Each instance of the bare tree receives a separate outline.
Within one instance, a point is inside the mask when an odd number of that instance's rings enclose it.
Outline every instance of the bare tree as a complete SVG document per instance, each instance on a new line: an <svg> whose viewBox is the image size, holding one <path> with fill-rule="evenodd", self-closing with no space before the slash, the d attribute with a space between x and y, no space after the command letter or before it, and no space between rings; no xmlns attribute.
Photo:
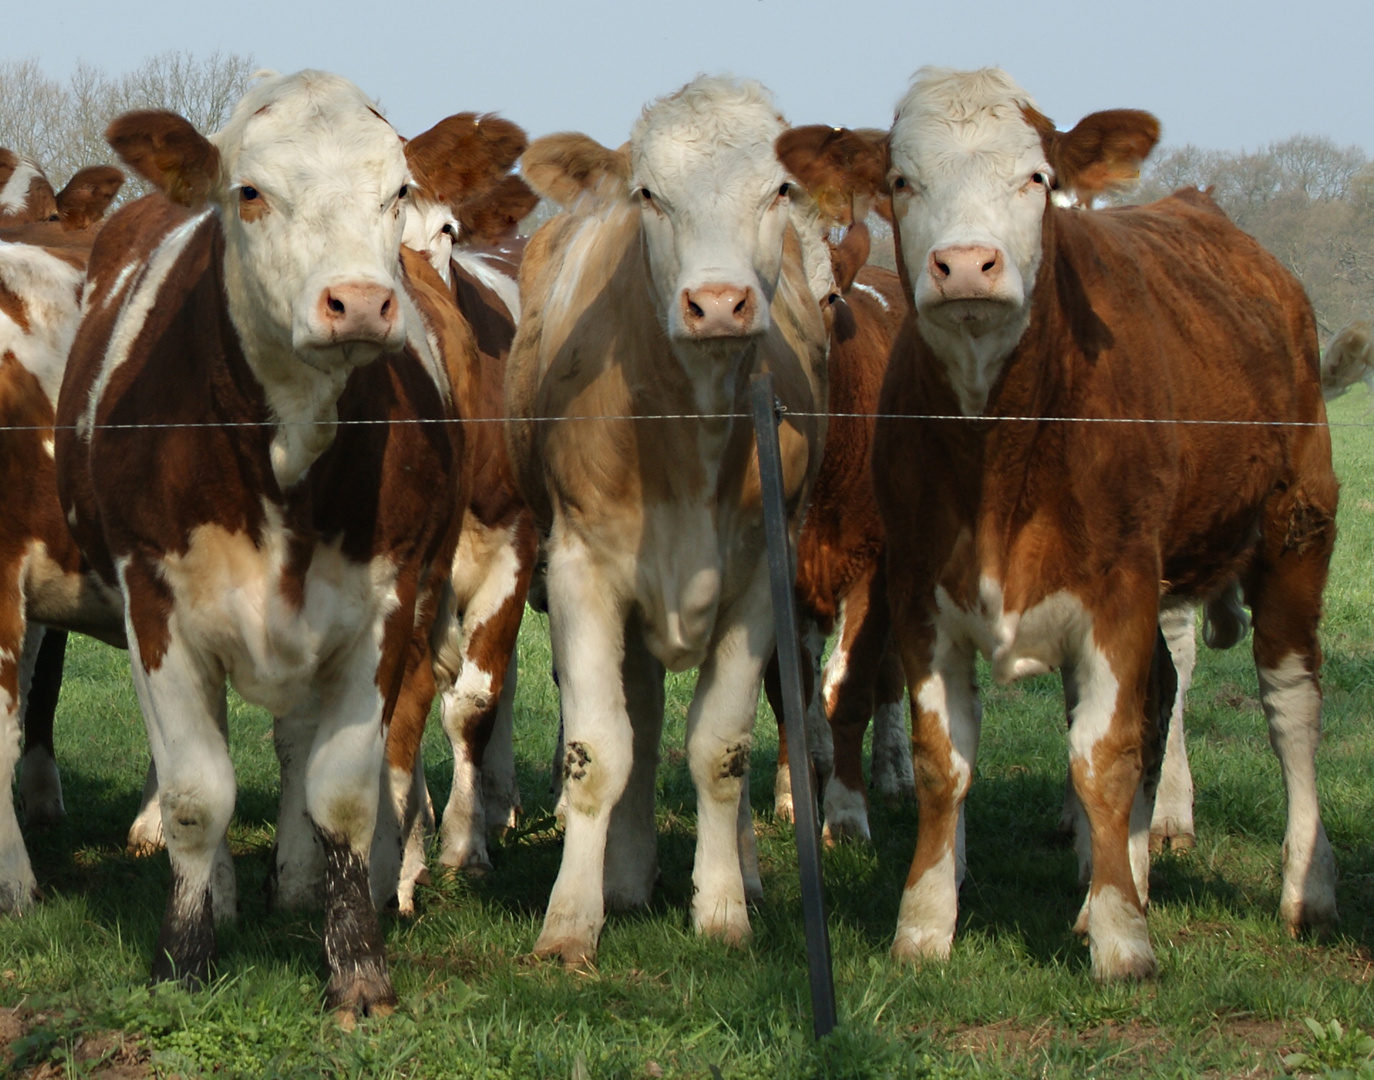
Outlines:
<svg viewBox="0 0 1374 1080"><path fill-rule="evenodd" d="M204 57L173 51L151 56L134 70L115 76L89 65L79 63L65 84L48 77L33 58L0 63L0 99L6 103L0 114L0 145L37 160L57 188L74 172L83 166L110 160L111 153L102 136L107 125L116 115L134 109L165 108L182 114L204 133L221 128L234 104L247 87L255 66L252 57L215 52Z"/></svg>

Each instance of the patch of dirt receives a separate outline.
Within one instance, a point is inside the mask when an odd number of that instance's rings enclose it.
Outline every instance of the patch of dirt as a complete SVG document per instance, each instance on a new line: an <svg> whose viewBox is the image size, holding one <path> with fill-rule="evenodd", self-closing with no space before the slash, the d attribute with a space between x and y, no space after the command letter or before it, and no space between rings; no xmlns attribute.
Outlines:
<svg viewBox="0 0 1374 1080"><path fill-rule="evenodd" d="M155 1075L150 1062L150 1052L136 1039L117 1031L81 1032L71 1046L71 1057L79 1067L80 1076L94 1080L145 1080ZM0 1066L8 1075L15 1062L15 1044L33 1032L52 1022L54 1018L19 1006L11 1009L0 1009ZM62 1064L48 1060L13 1073L24 1080L58 1080L67 1076Z"/></svg>
<svg viewBox="0 0 1374 1080"><path fill-rule="evenodd" d="M1215 694L1214 700L1231 708L1258 711L1262 708L1258 699L1247 693L1243 688L1231 683L1225 683Z"/></svg>

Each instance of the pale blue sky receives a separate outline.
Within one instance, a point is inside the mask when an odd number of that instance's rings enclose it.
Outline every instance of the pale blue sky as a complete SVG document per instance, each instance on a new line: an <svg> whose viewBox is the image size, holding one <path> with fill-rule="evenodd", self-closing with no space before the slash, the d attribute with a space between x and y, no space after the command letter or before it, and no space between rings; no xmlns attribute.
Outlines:
<svg viewBox="0 0 1374 1080"><path fill-rule="evenodd" d="M163 49L250 51L261 65L285 71L318 66L346 75L376 97L402 134L415 134L448 113L467 109L498 110L534 134L580 129L613 146L624 140L641 105L703 71L751 76L769 85L790 122L886 126L913 69L928 62L961 67L1001 64L1062 127L1095 109L1124 106L1150 109L1162 119L1165 143L1249 150L1296 133L1326 135L1374 154L1374 5L1346 0L1259 0L1250 3L1170 0L1124 5L1076 0L916 3L798 0L507 0L503 2L234 0L230 3L142 0L119 7L85 0L7 5L0 59L37 57L51 75L65 75L79 57L115 73Z"/></svg>

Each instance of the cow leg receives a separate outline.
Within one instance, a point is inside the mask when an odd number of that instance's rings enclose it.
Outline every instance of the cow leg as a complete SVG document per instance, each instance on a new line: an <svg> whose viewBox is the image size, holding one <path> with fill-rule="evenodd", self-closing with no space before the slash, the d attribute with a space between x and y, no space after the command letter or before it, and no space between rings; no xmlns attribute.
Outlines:
<svg viewBox="0 0 1374 1080"><path fill-rule="evenodd" d="M0 778L5 786L0 802L0 913L19 914L39 898L37 883L18 822L14 798L9 794L10 780L20 756L20 722L42 632L41 626L25 627L22 598L17 577L12 577L8 591L9 617L0 622Z"/></svg>
<svg viewBox="0 0 1374 1080"><path fill-rule="evenodd" d="M862 744L869 721L874 712L875 689L880 666L888 646L890 623L885 595L886 579L874 563L843 598L838 639L827 663L820 698L834 733L835 767L831 782L824 788L825 816L824 838L828 843L847 838L871 843L866 789L862 773Z"/></svg>
<svg viewBox="0 0 1374 1080"><path fill-rule="evenodd" d="M720 938L730 944L743 944L751 936L738 843L741 785L747 781L753 722L765 667L774 647L767 573L758 573L749 590L718 619L716 637L699 674L697 686L688 711L685 737L688 763L697 790L698 832L693 878L693 924L698 933Z"/></svg>
<svg viewBox="0 0 1374 1080"><path fill-rule="evenodd" d="M831 730L826 718L824 704L814 690L821 684L821 659L824 654L825 636L816 622L809 618L803 620L804 626L801 634L803 693L808 744L816 782L814 788L820 798L834 770L834 745ZM774 816L789 822L794 822L794 812L786 731L779 667L776 650L765 669L764 690L777 725L778 743L774 790ZM818 821L821 807L817 806Z"/></svg>
<svg viewBox="0 0 1374 1080"><path fill-rule="evenodd" d="M152 981L177 981L192 987L208 979L215 954L214 916L228 913L235 905L232 894L233 870L224 840L235 802L235 777L222 727L225 705L225 685L202 666L171 625L163 651L150 670L145 666L135 628L140 625L139 596L130 589L127 623L134 686L139 699L160 784L160 804L171 869L171 886L152 964ZM126 569L126 582L134 575Z"/></svg>
<svg viewBox="0 0 1374 1080"><path fill-rule="evenodd" d="M518 653L513 649L508 662L496 713L492 734L482 758L482 789L488 840L498 839L515 826L521 810L521 800L515 772L514 737L514 705L518 683Z"/></svg>
<svg viewBox="0 0 1374 1080"><path fill-rule="evenodd" d="M325 872L323 855L307 811L306 798L307 768L318 725L318 703L313 701L276 719L274 726L274 746L280 769L280 791L272 869L267 883L269 908L286 911L319 908L321 901L320 891Z"/></svg>
<svg viewBox="0 0 1374 1080"><path fill-rule="evenodd" d="M422 757L422 736L436 689L429 648L423 632L414 633L407 653L405 677L387 731L385 761L379 777L381 792L371 850L369 878L374 906L382 911L394 902L399 913L405 916L414 915L414 888L424 871L424 839L423 804L427 796Z"/></svg>
<svg viewBox="0 0 1374 1080"><path fill-rule="evenodd" d="M1322 658L1316 630L1334 536L1335 486L1326 472L1272 495L1264 510L1260 550L1245 583L1254 625L1253 650L1271 745L1280 762L1287 800L1287 820L1283 849L1283 881L1279 914L1290 931L1332 925L1337 921L1334 857L1321 820L1315 781L1315 754L1320 739L1321 694L1317 676ZM1330 453L1304 432L1311 442L1293 452L1298 463L1316 450L1319 460Z"/></svg>
<svg viewBox="0 0 1374 1080"><path fill-rule="evenodd" d="M973 649L965 642L952 640L940 629L930 630L918 623L911 631L899 632L898 643L911 692L913 762L919 813L916 849L901 901L892 955L898 960L945 959L949 954L957 918L959 880L962 875L961 808L975 765L982 710L977 695Z"/></svg>
<svg viewBox="0 0 1374 1080"><path fill-rule="evenodd" d="M162 829L161 808L158 797L158 780L155 762L150 759L141 796L139 809L128 833L126 847L129 854L135 856L148 855L163 848L165 844Z"/></svg>
<svg viewBox="0 0 1374 1080"><path fill-rule="evenodd" d="M1151 720L1148 699L1157 626L1154 618L1109 626L1096 624L1072 665L1065 665L1065 676L1072 679L1074 705L1069 733L1070 770L1078 800L1087 819L1092 878L1075 930L1087 935L1095 980L1148 977L1156 971L1144 911L1148 872L1148 812L1141 780L1158 759L1142 761L1157 743L1158 719Z"/></svg>
<svg viewBox="0 0 1374 1080"><path fill-rule="evenodd" d="M463 610L458 648L460 660L453 686L442 693L442 721L454 752L454 776L448 803L441 822L441 848L440 865L483 872L492 868L487 846L489 832L505 825L510 812L489 820L486 813L486 781L481 768L498 723L509 665L515 650L533 558L531 550L523 560L514 544L502 548ZM503 740L514 738L509 724L501 728ZM510 785L513 789L513 746ZM505 753L498 748L498 759Z"/></svg>
<svg viewBox="0 0 1374 1080"><path fill-rule="evenodd" d="M1150 829L1151 847L1157 850L1167 846L1180 850L1193 847L1195 843L1193 816L1194 789L1186 753L1184 719L1185 699L1196 661L1195 609L1190 602L1169 600L1162 604L1159 623L1177 674L1177 690L1169 720L1160 780L1155 796Z"/></svg>
<svg viewBox="0 0 1374 1080"><path fill-rule="evenodd" d="M905 684L898 655L889 639L880 667L874 694L873 732L871 755L871 785L885 802L891 805L915 799L915 786L904 695Z"/></svg>
<svg viewBox="0 0 1374 1080"><path fill-rule="evenodd" d="M376 645L368 638L339 664L340 681L325 688L319 699L319 718L304 771L304 803L324 867L324 953L329 975L325 998L327 1009L383 1016L394 1008L397 1000L388 973L383 940L369 882L369 864L380 796L380 777L385 759L384 701L377 685L383 674L377 663Z"/></svg>
<svg viewBox="0 0 1374 1080"><path fill-rule="evenodd" d="M562 801L565 815L564 851L541 932L533 948L536 956L561 958L566 965L580 965L593 959L604 918L603 892L607 834L612 810L627 785L633 762L633 736L622 679L622 666L625 650L625 615L613 589L579 542L555 539L551 544L547 582L551 646L560 686L564 734Z"/></svg>
<svg viewBox="0 0 1374 1080"><path fill-rule="evenodd" d="M54 753L53 726L63 671L67 632L37 626L40 638L27 697L23 710L24 750L19 769L18 800L26 823L31 827L55 823L66 816L59 773Z"/></svg>
<svg viewBox="0 0 1374 1080"><path fill-rule="evenodd" d="M622 673L626 705L633 733L633 759L626 787L610 814L604 875L604 901L609 908L624 909L648 905L658 873L655 817L656 776L664 708L664 668L647 649L640 619L632 615L626 626Z"/></svg>

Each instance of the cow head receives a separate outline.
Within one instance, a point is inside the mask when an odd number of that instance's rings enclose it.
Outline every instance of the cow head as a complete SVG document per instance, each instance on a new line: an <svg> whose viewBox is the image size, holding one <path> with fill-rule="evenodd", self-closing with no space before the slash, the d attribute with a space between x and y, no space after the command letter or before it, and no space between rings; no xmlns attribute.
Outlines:
<svg viewBox="0 0 1374 1080"><path fill-rule="evenodd" d="M792 211L793 182L773 151L773 143L786 126L765 90L756 83L702 76L682 89L645 107L627 145L614 152L581 135L559 135L537 140L522 160L522 173L535 190L567 206L597 209L628 208L639 216L656 306L674 346L726 356L738 355L743 344L768 330L770 305L782 268L784 240Z"/></svg>
<svg viewBox="0 0 1374 1080"><path fill-rule="evenodd" d="M105 136L128 165L176 202L218 214L225 238L225 277L230 313L251 363L289 363L292 356L334 377L402 346L406 331L399 298L399 255L410 175L399 137L360 90L342 78L315 70L288 76L268 74L251 87L220 132L206 139L179 115L162 111L134 112L115 119Z"/></svg>
<svg viewBox="0 0 1374 1080"><path fill-rule="evenodd" d="M124 177L120 170L110 166L92 166L79 170L60 192L55 193L45 174L33 161L17 156L7 149L0 148L0 227L46 222L59 222L67 231L84 230L99 222L122 185Z"/></svg>
<svg viewBox="0 0 1374 1080"><path fill-rule="evenodd" d="M404 244L423 254L447 282L453 245L459 242L482 242L489 239L492 215L512 217L511 226L532 209L537 199L521 179L508 173L528 144L525 132L516 125L492 114L461 113L448 117L406 144L405 153L414 181L411 212L407 215Z"/></svg>
<svg viewBox="0 0 1374 1080"><path fill-rule="evenodd" d="M1028 326L1034 284L1041 265L1045 224L1054 187L1073 189L1081 198L1134 179L1158 136L1158 122L1147 113L1123 110L1092 114L1067 133L1059 133L1003 71L991 69L969 72L922 68L898 106L889 139L889 182L903 262L923 338L951 367L952 380L966 412L981 411L1002 363Z"/></svg>

